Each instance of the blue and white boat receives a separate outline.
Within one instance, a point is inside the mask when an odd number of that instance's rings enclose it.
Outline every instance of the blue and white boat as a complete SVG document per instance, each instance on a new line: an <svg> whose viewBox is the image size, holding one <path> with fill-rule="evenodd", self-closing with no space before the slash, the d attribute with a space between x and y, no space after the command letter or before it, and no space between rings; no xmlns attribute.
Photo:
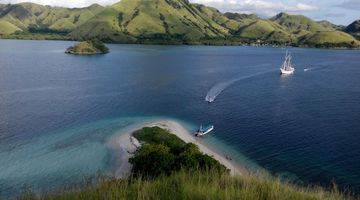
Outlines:
<svg viewBox="0 0 360 200"><path fill-rule="evenodd" d="M214 126L212 125L206 128L203 128L202 124L199 129L197 129L199 130L195 132L195 136L197 137L201 137L209 133L214 130Z"/></svg>

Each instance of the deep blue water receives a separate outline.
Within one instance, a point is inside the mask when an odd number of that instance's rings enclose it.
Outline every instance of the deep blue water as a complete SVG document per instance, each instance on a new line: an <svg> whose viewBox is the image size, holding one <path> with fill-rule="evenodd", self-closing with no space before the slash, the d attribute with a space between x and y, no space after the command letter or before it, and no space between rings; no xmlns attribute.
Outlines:
<svg viewBox="0 0 360 200"><path fill-rule="evenodd" d="M53 41L26 41L0 40L0 184L1 194L10 195L27 186L43 190L78 182L86 176L105 171L111 166L112 156L105 144L106 139L120 130L142 121L160 117L172 118L180 121L190 129L202 123L215 125L215 131L204 140L234 157L235 159L253 170L260 166L274 174L290 178L296 182L329 185L333 180L342 187L350 187L355 191L360 191L360 51L290 48L298 71L293 76L281 77L277 72L286 50L279 48L178 46L109 45L111 54L96 56L77 56L67 55L62 52L73 42ZM219 93L213 104L209 104L204 100L209 91ZM302 71L305 66L311 69L306 72Z"/></svg>

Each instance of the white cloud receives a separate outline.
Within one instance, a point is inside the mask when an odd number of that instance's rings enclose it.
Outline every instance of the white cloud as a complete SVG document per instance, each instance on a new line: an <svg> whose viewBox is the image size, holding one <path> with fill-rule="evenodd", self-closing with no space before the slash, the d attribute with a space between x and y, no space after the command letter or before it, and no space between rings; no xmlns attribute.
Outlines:
<svg viewBox="0 0 360 200"><path fill-rule="evenodd" d="M336 6L347 9L355 10L359 11L360 9L360 0L347 0L338 5Z"/></svg>
<svg viewBox="0 0 360 200"><path fill-rule="evenodd" d="M289 4L285 4L279 1L275 2L274 1L256 0L193 0L196 2L216 7L223 11L227 11L247 13L256 13L269 16L281 12L289 12L293 13L300 12L313 11L319 9L315 6L303 3Z"/></svg>

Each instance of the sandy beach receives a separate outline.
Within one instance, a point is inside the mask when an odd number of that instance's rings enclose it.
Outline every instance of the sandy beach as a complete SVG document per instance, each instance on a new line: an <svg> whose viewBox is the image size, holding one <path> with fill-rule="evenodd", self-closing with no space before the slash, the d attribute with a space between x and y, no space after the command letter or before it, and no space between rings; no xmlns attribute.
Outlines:
<svg viewBox="0 0 360 200"><path fill-rule="evenodd" d="M232 161L226 158L226 153L221 154L221 153L203 143L201 138L197 138L192 135L188 130L176 121L168 120L157 120L150 122L146 122L132 126L127 129L123 132L117 134L109 140L108 144L111 149L115 152L115 160L116 162L114 167L112 170L113 174L118 178L125 177L129 175L131 170L131 165L128 160L136 150L140 146L138 142L132 135L133 132L140 129L144 127L152 127L157 126L167 130L174 134L184 141L188 143L192 143L196 144L203 153L213 157L230 170L232 175L242 175L246 170Z"/></svg>

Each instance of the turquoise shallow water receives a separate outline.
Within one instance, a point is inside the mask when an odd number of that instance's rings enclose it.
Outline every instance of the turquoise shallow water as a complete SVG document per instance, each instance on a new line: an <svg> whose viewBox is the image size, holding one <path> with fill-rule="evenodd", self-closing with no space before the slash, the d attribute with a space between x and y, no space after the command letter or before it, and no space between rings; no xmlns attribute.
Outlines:
<svg viewBox="0 0 360 200"><path fill-rule="evenodd" d="M108 171L113 159L105 144L110 136L135 123L159 117L179 120L191 130L201 124L214 124L215 131L203 140L222 152L231 153L235 160L252 169L264 168L273 174L288 178L300 183L312 183L328 186L333 180L342 187L349 187L357 192L360 187L360 65L360 51L291 48L297 69L293 76L281 77L277 72L286 50L278 48L184 46L109 45L111 54L83 57L67 55L62 51L73 43L60 41L24 41L0 40L0 182L1 194L12 195L28 184L41 191L80 182L86 177ZM213 104L205 102L206 95L217 95ZM307 72L302 71L304 67L310 68Z"/></svg>
<svg viewBox="0 0 360 200"><path fill-rule="evenodd" d="M116 167L115 154L121 152L113 152L108 147L108 142L113 136L125 133L143 123L165 119L164 117L123 117L125 118L107 119L67 129L45 134L31 139L23 143L13 144L13 149L9 149L0 153L0 165L1 186L4 195L9 197L13 193L30 188L39 192L47 192L52 190L56 190L73 185L84 184L98 174L113 175L112 170ZM214 146L219 153L225 152L249 169L261 168L242 155L228 147L214 137L209 137L204 140L207 145ZM169 119L180 123L189 130L196 130L195 126L186 122L174 119Z"/></svg>

